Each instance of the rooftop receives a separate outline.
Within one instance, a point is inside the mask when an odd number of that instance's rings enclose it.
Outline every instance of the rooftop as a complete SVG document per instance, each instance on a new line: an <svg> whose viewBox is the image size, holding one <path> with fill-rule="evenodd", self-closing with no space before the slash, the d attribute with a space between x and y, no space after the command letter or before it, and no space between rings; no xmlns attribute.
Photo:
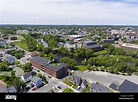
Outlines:
<svg viewBox="0 0 138 102"><path fill-rule="evenodd" d="M133 48L131 47L135 48L138 48L138 45L134 44L123 43L122 46L130 47Z"/></svg>

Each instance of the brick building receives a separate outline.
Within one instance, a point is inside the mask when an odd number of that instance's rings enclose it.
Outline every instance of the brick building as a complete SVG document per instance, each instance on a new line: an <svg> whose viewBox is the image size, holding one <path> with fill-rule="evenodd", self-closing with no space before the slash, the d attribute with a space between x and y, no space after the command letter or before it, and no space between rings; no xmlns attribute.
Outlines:
<svg viewBox="0 0 138 102"><path fill-rule="evenodd" d="M34 57L30 60L30 61L32 65L33 66L51 75L54 77L59 78L67 74L67 70L68 66L67 65L63 63L57 66L54 66L51 64L52 62L41 57L37 56L36 56Z"/></svg>

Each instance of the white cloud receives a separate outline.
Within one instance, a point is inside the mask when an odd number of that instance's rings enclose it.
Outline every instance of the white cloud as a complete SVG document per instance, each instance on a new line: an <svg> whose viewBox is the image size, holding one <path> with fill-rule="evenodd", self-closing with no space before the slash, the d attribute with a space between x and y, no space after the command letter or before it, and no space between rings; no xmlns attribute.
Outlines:
<svg viewBox="0 0 138 102"><path fill-rule="evenodd" d="M1 2L1 23L27 23L46 24L93 24L138 24L138 14L136 13L138 9L138 7L131 7L128 3L116 2L118 3L108 2L103 2L99 0L85 0L58 0L0 0ZM6 19L3 18L6 17Z"/></svg>

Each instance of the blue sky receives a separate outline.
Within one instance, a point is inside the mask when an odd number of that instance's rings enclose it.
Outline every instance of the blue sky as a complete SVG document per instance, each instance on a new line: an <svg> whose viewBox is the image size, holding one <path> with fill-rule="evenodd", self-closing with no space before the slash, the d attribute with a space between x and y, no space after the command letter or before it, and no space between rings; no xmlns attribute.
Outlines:
<svg viewBox="0 0 138 102"><path fill-rule="evenodd" d="M60 24L58 25L65 24L71 24L100 25L100 24L105 25L138 25L138 0L0 0L0 24Z"/></svg>

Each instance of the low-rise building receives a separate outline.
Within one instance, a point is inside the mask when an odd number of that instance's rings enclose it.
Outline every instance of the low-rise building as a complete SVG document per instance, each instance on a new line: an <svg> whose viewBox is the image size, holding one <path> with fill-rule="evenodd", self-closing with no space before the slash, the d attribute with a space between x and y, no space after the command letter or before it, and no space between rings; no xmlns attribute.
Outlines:
<svg viewBox="0 0 138 102"><path fill-rule="evenodd" d="M9 36L9 40L17 40L17 36Z"/></svg>
<svg viewBox="0 0 138 102"><path fill-rule="evenodd" d="M13 56L6 56L4 60L8 62L10 64L14 64L16 60Z"/></svg>
<svg viewBox="0 0 138 102"><path fill-rule="evenodd" d="M42 79L36 76L33 76L31 80L31 81L37 88L41 86L43 84Z"/></svg>
<svg viewBox="0 0 138 102"><path fill-rule="evenodd" d="M93 45L85 46L82 48L87 49L91 49L96 52L96 51L100 51L104 49L103 45L95 44Z"/></svg>
<svg viewBox="0 0 138 102"><path fill-rule="evenodd" d="M134 44L124 43L120 44L119 43L119 47L126 50L138 50L138 45Z"/></svg>
<svg viewBox="0 0 138 102"><path fill-rule="evenodd" d="M32 77L32 72L29 72L27 73L22 76L21 75L21 79L24 81L22 82L27 82L31 80L33 76Z"/></svg>
<svg viewBox="0 0 138 102"><path fill-rule="evenodd" d="M107 93L108 91L108 89L107 88L102 86L95 83L92 83L91 86L91 92L94 93Z"/></svg>

